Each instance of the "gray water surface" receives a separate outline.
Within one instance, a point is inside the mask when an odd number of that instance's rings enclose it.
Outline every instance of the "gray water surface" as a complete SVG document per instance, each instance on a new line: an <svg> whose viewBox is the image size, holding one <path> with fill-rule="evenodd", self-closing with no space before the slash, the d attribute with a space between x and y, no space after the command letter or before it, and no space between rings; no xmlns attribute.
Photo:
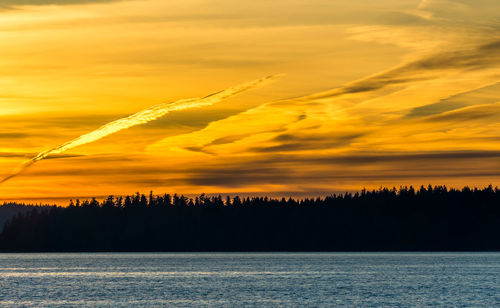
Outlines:
<svg viewBox="0 0 500 308"><path fill-rule="evenodd" d="M338 306L361 307L411 307L434 306L459 307L489 307L500 306L500 253L188 253L184 254L152 253L126 253L92 254L82 253L78 254L0 254L0 306L44 306L57 307L80 306L102 307L133 306L216 307L266 306L277 307L325 307Z"/></svg>

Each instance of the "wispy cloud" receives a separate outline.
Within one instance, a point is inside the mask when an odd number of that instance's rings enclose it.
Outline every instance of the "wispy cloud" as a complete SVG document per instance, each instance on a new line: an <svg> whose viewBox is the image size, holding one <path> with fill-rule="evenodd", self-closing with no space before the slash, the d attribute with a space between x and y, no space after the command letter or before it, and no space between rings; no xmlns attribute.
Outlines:
<svg viewBox="0 0 500 308"><path fill-rule="evenodd" d="M199 96L222 84L250 76L263 76L272 71L284 71L288 77L274 87L215 106L171 113L137 129L127 130L77 151L86 156L44 162L16 181L2 186L3 195L21 196L27 188L35 195L83 195L130 192L145 190L186 192L261 191L323 191L388 185L434 183L456 185L494 184L500 180L498 160L500 145L499 93L500 43L498 12L499 1L493 0L428 0L418 5L420 1L381 0L364 3L360 1L296 0L259 1L203 0L176 2L159 0L129 1L108 5L42 6L56 1L39 1L40 6L6 12L1 24L0 54L3 62L0 87L7 90L2 99L3 110L10 110L0 118L0 169L7 170L22 159L59 157L76 151L58 152L99 139L104 131L115 132L127 115L151 105L164 95L173 98ZM114 124L101 131L91 132L104 123ZM37 93L38 98L23 98L27 93ZM11 4L28 5L29 0L21 0ZM39 184L50 178L50 185ZM51 150L36 154L47 147Z"/></svg>
<svg viewBox="0 0 500 308"><path fill-rule="evenodd" d="M186 99L173 102L160 104L141 111L128 117L117 120L107 124L89 133L83 135L75 139L38 154L33 158L23 164L17 171L0 181L2 183L21 173L22 171L36 162L53 155L62 153L72 148L93 142L120 131L137 125L144 124L157 119L172 111L204 107L212 105L230 97L259 86L266 82L272 81L278 75L273 75L226 89L222 91L212 94L202 98Z"/></svg>
<svg viewBox="0 0 500 308"><path fill-rule="evenodd" d="M462 93L456 94L451 97L442 100L438 102L425 105L414 108L408 113L406 117L409 118L428 116L458 109L472 105L481 105L495 103L499 100L497 95L500 91L500 83L494 83L494 84L483 87Z"/></svg>
<svg viewBox="0 0 500 308"><path fill-rule="evenodd" d="M446 112L428 117L425 120L433 122L441 121L454 122L454 123L466 121L470 121L482 119L487 118L492 118L500 120L500 102L495 104L482 105L466 107L456 110Z"/></svg>
<svg viewBox="0 0 500 308"><path fill-rule="evenodd" d="M374 75L332 90L299 98L300 101L333 98L348 94L353 94L370 92L382 89L389 86L394 86L428 80L437 77L428 75L436 71L451 70L464 70L462 69L475 70L500 65L500 40L496 40L468 49L440 52L402 65L385 72L379 73Z"/></svg>

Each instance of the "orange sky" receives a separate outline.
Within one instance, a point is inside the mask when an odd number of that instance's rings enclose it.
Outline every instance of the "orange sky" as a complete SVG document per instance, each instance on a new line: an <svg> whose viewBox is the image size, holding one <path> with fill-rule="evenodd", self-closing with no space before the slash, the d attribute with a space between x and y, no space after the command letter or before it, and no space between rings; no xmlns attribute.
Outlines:
<svg viewBox="0 0 500 308"><path fill-rule="evenodd" d="M12 200L67 203L68 198L146 192L270 194L300 196L383 186L434 184L481 186L500 183L500 3L496 0L391 0L371 1L288 0L268 1L190 0L176 1L152 0L129 1L69 0L0 0L0 177L8 176L26 160L108 123L160 103L203 96L252 80L274 74L285 74L276 81L222 101L211 106L172 112L158 120L124 130L95 142L70 149L62 154L38 162L23 173L0 185L0 200Z"/></svg>

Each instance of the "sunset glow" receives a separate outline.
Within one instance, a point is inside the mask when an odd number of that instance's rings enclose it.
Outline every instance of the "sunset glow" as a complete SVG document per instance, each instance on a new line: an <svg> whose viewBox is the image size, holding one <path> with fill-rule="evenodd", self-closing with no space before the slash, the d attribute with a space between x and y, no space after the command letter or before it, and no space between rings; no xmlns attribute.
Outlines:
<svg viewBox="0 0 500 308"><path fill-rule="evenodd" d="M69 0L0 0L0 178L8 177L26 161L110 123L154 106L195 97L200 97L270 75L283 74L274 83L238 95L193 108L179 108L98 137L67 147L0 185L1 200L67 203L70 198L130 194L136 191L162 193L266 194L298 197L389 186L433 184L453 187L499 185L500 177L500 2L491 0L404 0L361 1L295 0L263 1L194 0L178 1L148 0L131 1Z"/></svg>

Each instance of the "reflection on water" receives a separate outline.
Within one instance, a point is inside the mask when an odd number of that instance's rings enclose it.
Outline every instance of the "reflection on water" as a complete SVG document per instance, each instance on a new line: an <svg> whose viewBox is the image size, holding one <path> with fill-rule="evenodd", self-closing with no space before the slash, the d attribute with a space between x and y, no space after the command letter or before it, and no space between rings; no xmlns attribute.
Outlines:
<svg viewBox="0 0 500 308"><path fill-rule="evenodd" d="M283 253L205 253L177 254L141 253L129 254L118 253L114 254L0 254L0 306L65 306L148 306L161 305L185 307L202 306L298 306L342 306L460 306L489 307L500 305L500 254L494 253Z"/></svg>

